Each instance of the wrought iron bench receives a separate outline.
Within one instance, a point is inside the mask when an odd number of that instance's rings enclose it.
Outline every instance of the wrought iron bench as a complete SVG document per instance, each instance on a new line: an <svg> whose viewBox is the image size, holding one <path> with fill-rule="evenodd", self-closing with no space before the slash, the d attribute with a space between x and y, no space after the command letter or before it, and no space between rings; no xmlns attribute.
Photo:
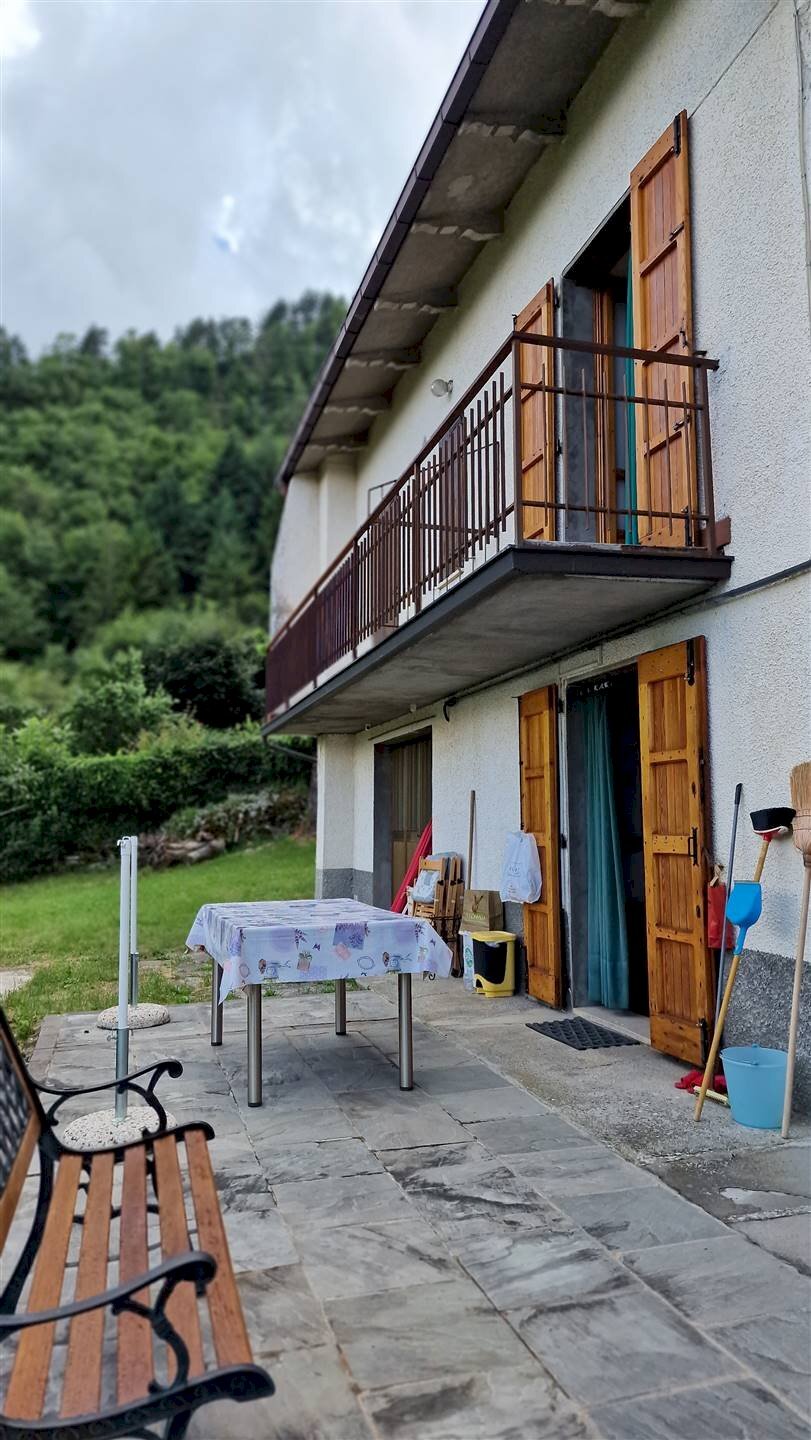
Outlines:
<svg viewBox="0 0 811 1440"><path fill-rule="evenodd" d="M65 1149L53 1128L58 1111L67 1098L116 1088L116 1081L79 1090L56 1089L33 1081L0 1009L0 1255L5 1251L14 1216L26 1233L24 1181L38 1150L38 1196L25 1243L8 1279L5 1258L0 1259L0 1360L8 1379L0 1385L0 1440L85 1440L136 1435L144 1440L181 1440L197 1407L217 1399L249 1400L274 1393L272 1378L253 1362L219 1206L207 1143L214 1133L203 1121L168 1130L166 1115L154 1089L162 1075L180 1076L181 1063L169 1059L120 1081L155 1110L160 1128L155 1135L117 1149L84 1154ZM39 1096L55 1097L46 1110Z"/></svg>

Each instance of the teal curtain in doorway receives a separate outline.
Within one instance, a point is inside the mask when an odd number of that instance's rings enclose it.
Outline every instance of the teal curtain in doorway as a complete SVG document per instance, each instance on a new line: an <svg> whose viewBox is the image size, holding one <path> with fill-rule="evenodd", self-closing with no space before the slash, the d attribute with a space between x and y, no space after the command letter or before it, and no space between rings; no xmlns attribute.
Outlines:
<svg viewBox="0 0 811 1440"><path fill-rule="evenodd" d="M614 794L606 695L600 693L584 698L583 707L586 772L588 894L588 1002L615 1009L628 1009L628 952L623 875Z"/></svg>
<svg viewBox="0 0 811 1440"><path fill-rule="evenodd" d="M632 402L625 406L627 413L626 444L627 449L626 462L626 501L628 509L626 532L626 544L639 544L637 508L636 407ZM632 275L632 260L629 252L627 282L626 332L625 346L634 348L633 294ZM625 363L626 394L632 398L635 393L634 361L629 358Z"/></svg>

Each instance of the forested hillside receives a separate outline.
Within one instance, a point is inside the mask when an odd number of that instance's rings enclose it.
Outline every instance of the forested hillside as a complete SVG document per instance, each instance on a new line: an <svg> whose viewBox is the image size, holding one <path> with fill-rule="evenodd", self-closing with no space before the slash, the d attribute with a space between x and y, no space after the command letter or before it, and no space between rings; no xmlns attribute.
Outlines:
<svg viewBox="0 0 811 1440"><path fill-rule="evenodd" d="M66 654L91 644L100 628L126 611L195 607L208 602L243 626L266 626L268 564L281 502L271 479L344 310L332 296L308 294L295 304L277 303L256 327L245 319L195 320L164 344L153 334L129 333L111 344L105 331L93 325L82 338L60 337L43 357L31 360L18 340L0 330L0 656L36 667L50 646Z"/></svg>

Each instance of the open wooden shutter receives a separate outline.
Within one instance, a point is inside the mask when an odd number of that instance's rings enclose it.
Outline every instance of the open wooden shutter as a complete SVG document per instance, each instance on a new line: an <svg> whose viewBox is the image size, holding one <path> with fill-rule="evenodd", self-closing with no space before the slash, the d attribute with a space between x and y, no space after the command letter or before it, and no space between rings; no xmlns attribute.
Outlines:
<svg viewBox="0 0 811 1440"><path fill-rule="evenodd" d="M542 877L542 893L538 903L524 906L524 935L528 965L528 988L531 995L553 1006L560 1005L561 991L560 919L558 852L557 688L549 686L521 697L519 705L522 828L535 836L540 858Z"/></svg>
<svg viewBox="0 0 811 1440"><path fill-rule="evenodd" d="M555 415L554 396L550 391L521 389L521 434L522 510L522 534L525 539L553 541L556 534L556 511L549 507L555 502ZM519 349L520 386L555 385L554 350L534 345L521 345ZM554 286L551 279L517 317L516 328L531 334L554 335ZM543 502L538 506L527 502Z"/></svg>
<svg viewBox="0 0 811 1440"><path fill-rule="evenodd" d="M701 1063L713 1012L714 993L711 957L706 945L704 906L705 885L703 776L704 772L706 710L704 639L699 638L641 656L638 662L639 706L651 1043L655 1048L695 1064Z"/></svg>
<svg viewBox="0 0 811 1440"><path fill-rule="evenodd" d="M634 345L639 348L667 353L692 353L691 255L687 115L683 111L631 173L630 198ZM635 395L649 400L667 400L668 404L636 405L637 493L640 544L684 547L695 533L697 504L696 429L691 405L694 395L692 368L637 361L635 368Z"/></svg>

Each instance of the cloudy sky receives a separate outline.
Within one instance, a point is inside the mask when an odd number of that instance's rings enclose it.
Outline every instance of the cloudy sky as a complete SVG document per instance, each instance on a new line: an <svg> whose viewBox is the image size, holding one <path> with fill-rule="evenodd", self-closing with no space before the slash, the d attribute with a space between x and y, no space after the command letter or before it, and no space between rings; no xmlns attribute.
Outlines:
<svg viewBox="0 0 811 1440"><path fill-rule="evenodd" d="M257 316L278 297L294 298L306 287L329 288L349 298L357 284L483 5L478 0L104 0L0 0L0 54L2 58L2 321L36 352L61 332L81 333L93 322L117 335L130 326L170 334L175 324L199 314Z"/></svg>

